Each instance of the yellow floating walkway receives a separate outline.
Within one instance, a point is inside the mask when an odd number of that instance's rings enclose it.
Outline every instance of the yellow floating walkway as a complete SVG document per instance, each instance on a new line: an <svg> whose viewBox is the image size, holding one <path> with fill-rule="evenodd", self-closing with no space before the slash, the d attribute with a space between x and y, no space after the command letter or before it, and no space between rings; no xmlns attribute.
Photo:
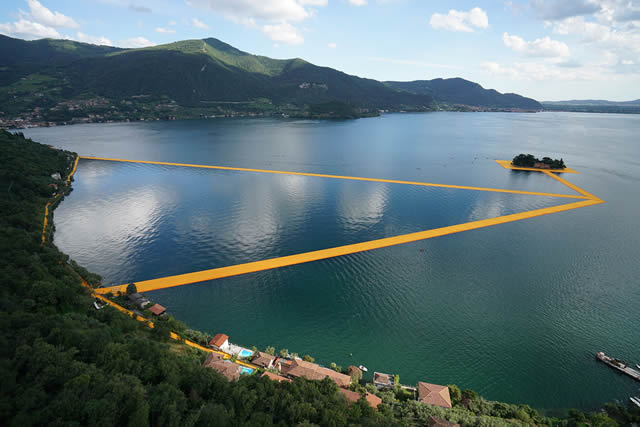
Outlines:
<svg viewBox="0 0 640 427"><path fill-rule="evenodd" d="M49 202L45 206L45 210L43 224L41 239L41 243L45 243L46 239L46 231L48 223L49 212L49 208L51 205L53 203L65 194L60 190L61 192L57 195ZM66 183L68 186L72 177L76 171L79 159L77 155L72 169L66 180Z"/></svg>
<svg viewBox="0 0 640 427"><path fill-rule="evenodd" d="M358 177L244 168L152 161L144 161L83 156L84 159L138 163L237 171L292 175L411 185L517 194L578 199L582 200L577 202L482 220L365 242L270 259L201 271L136 282L138 292L145 292L238 275L309 262L421 240L535 217L603 203L604 201L561 178L554 174L561 172L579 173L569 168L558 170L546 170L531 168L522 168L513 166L510 161L496 160L497 163L507 169L541 172L559 181L580 195L572 195L466 186L439 184L409 181ZM127 284L95 289L95 293L125 292Z"/></svg>
<svg viewBox="0 0 640 427"><path fill-rule="evenodd" d="M220 166L178 163L155 161L134 160L82 156L83 159L135 163L152 164L185 167L213 169L235 171L289 175L316 177L360 181L389 183L433 187L481 191L504 193L568 198L581 199L587 198L583 196L537 192L479 187L443 184L410 181L372 178L334 175L298 172L244 168ZM531 169L537 171L542 171L539 169Z"/></svg>
<svg viewBox="0 0 640 427"><path fill-rule="evenodd" d="M579 174L576 170L570 168L558 169L544 169L523 167L512 165L512 161L506 160L494 160L506 169L515 170L529 171L542 172L549 171L547 172L562 173L570 173Z"/></svg>
<svg viewBox="0 0 640 427"><path fill-rule="evenodd" d="M314 261L365 251L432 238L436 237L535 217L603 203L600 199L591 199L578 202L492 218L392 237L365 242L265 260L196 272L143 281L135 282L138 292L145 292L238 275ZM119 292L126 292L126 285L94 289L98 293Z"/></svg>

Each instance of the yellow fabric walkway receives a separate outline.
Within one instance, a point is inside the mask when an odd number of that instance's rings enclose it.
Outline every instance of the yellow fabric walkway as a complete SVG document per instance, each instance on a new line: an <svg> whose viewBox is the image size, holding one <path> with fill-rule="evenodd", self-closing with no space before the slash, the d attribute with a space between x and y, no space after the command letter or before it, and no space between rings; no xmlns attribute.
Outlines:
<svg viewBox="0 0 640 427"><path fill-rule="evenodd" d="M168 165L266 173L299 175L306 176L415 185L483 191L581 199L580 201L562 205L449 226L397 236L276 258L154 279L136 282L136 286L139 292L145 292L244 274L319 260L411 242L501 224L603 203L605 202L554 174L554 171L535 169L530 170L544 173L569 187L581 195L563 195L559 194L462 186L382 179L266 170L161 162L128 160L91 157L82 157L88 159ZM127 284L95 289L96 293L125 292ZM507 165L507 161L496 161L507 169L523 169ZM570 169L570 173L578 173Z"/></svg>

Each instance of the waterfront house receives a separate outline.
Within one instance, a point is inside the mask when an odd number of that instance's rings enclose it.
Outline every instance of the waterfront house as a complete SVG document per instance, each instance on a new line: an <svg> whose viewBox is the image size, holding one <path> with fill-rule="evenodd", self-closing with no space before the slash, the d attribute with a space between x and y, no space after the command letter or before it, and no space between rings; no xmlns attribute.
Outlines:
<svg viewBox="0 0 640 427"><path fill-rule="evenodd" d="M264 371L262 375L260 376L265 377L267 377L273 381L283 382L283 381L287 382L291 382L291 380L282 376L272 373L268 371Z"/></svg>
<svg viewBox="0 0 640 427"><path fill-rule="evenodd" d="M165 313L167 309L159 304L154 304L154 305L149 308L149 309L153 315L158 316L159 316Z"/></svg>
<svg viewBox="0 0 640 427"><path fill-rule="evenodd" d="M228 350L229 346L229 342L228 341L229 337L225 334L219 333L209 342L209 346L223 351Z"/></svg>
<svg viewBox="0 0 640 427"><path fill-rule="evenodd" d="M304 361L299 359L294 359L289 366L282 365L281 368L282 373L290 377L303 377L312 380L321 380L327 377L331 378L340 387L348 387L351 383L351 377L313 363Z"/></svg>
<svg viewBox="0 0 640 427"><path fill-rule="evenodd" d="M389 389L393 388L395 384L395 380L393 375L376 372L374 372L373 380L373 384L379 389Z"/></svg>
<svg viewBox="0 0 640 427"><path fill-rule="evenodd" d="M550 165L547 164L542 162L536 162L533 167L535 168L546 169L550 169Z"/></svg>
<svg viewBox="0 0 640 427"><path fill-rule="evenodd" d="M339 390L345 397L349 404L357 402L362 396L360 393L345 389L339 388ZM377 409L378 405L382 403L382 399L372 394L367 392L364 396L367 401L372 408Z"/></svg>
<svg viewBox="0 0 640 427"><path fill-rule="evenodd" d="M252 363L260 367L267 369L273 367L275 359L275 356L262 352L256 352L256 353L252 360Z"/></svg>
<svg viewBox="0 0 640 427"><path fill-rule="evenodd" d="M449 388L445 386L422 382L418 382L418 398L419 402L438 406L446 408L452 408L450 397Z"/></svg>
<svg viewBox="0 0 640 427"><path fill-rule="evenodd" d="M223 359L223 355L216 353L209 353L203 365L204 367L208 368L213 369L221 374L230 381L235 381L239 379L241 373L242 367L234 363L227 361Z"/></svg>
<svg viewBox="0 0 640 427"><path fill-rule="evenodd" d="M142 309L143 309L148 305L150 304L150 301L141 294L139 293L135 293L128 296L128 297L131 302L135 304Z"/></svg>

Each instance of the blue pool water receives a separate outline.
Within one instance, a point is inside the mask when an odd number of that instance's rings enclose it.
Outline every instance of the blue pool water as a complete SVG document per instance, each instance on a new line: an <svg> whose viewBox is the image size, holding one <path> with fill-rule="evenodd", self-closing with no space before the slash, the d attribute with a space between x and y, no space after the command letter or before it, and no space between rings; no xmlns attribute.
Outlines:
<svg viewBox="0 0 640 427"><path fill-rule="evenodd" d="M250 357L253 353L253 352L249 350L244 349L240 351L239 354L240 357Z"/></svg>
<svg viewBox="0 0 640 427"><path fill-rule="evenodd" d="M241 374L251 375L254 371L253 369L244 367L241 370Z"/></svg>

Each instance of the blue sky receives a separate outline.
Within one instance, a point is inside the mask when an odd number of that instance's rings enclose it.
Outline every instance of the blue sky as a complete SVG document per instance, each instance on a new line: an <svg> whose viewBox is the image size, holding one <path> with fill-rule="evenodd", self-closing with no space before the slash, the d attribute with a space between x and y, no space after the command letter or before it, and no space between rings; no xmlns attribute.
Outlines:
<svg viewBox="0 0 640 427"><path fill-rule="evenodd" d="M328 66L354 75L382 80L408 80L462 77L503 92L514 92L540 100L591 99L629 100L640 98L640 0L534 0L486 1L361 0L5 0L0 3L0 33L24 39L67 38L91 43L130 47L140 47L193 38L215 37L247 52L278 58L299 57L318 65Z"/></svg>

